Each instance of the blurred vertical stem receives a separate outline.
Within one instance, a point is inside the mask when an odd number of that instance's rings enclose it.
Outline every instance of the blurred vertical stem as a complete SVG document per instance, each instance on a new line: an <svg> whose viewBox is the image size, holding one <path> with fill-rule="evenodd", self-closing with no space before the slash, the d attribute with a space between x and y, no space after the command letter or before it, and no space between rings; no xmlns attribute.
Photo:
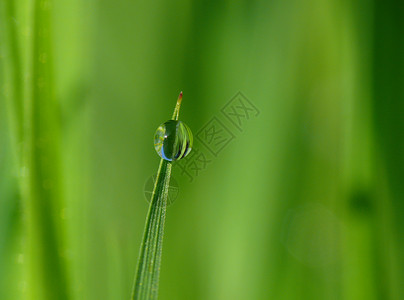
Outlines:
<svg viewBox="0 0 404 300"><path fill-rule="evenodd" d="M162 252L162 248L167 202L172 163L166 160L161 159L151 199L148 213L145 224L145 228L138 261L137 269L133 286L132 299L140 300L153 299L157 299L158 293L159 276ZM178 120L180 107L182 99L182 91L178 98L177 103L172 118L174 120Z"/></svg>
<svg viewBox="0 0 404 300"><path fill-rule="evenodd" d="M17 1L5 0L0 0L0 102L4 99L7 105L0 103L1 108L6 108L8 126L4 127L0 125L0 129L7 128L10 132L7 133L1 132L0 135L5 135L10 138L10 156L6 156L7 164L4 163L4 149L8 147L8 142L1 144L0 165L1 178L0 189L0 207L1 211L0 230L0 299L7 299L16 298L21 299L21 292L16 289L17 283L13 284L21 274L23 269L22 265L17 264L15 260L10 259L10 254L14 254L14 251L22 251L21 243L15 244L16 241L21 241L20 232L22 218L20 212L21 203L20 192L17 182L17 177L18 171L21 166L22 151L21 151L23 131L23 76L21 54L21 45L18 36L20 26L17 21L17 9L18 5ZM10 176L11 169L14 176ZM6 124L3 119L1 124ZM3 191L9 189L9 193ZM12 169L7 168L8 164Z"/></svg>
<svg viewBox="0 0 404 300"><path fill-rule="evenodd" d="M22 64L20 55L21 51L17 36L17 23L15 22L16 10L16 1L1 0L1 8L2 12L1 17L5 19L1 24L4 29L1 35L2 40L4 57L3 62L5 69L5 75L4 82L10 115L11 126L13 142L15 146L19 146L22 140L23 120L22 116L23 110L23 87ZM20 157L21 153L18 147L18 160Z"/></svg>
<svg viewBox="0 0 404 300"><path fill-rule="evenodd" d="M60 133L59 108L54 93L53 69L52 60L52 29L51 25L52 1L48 0L33 0L32 5L32 34L28 61L29 77L27 84L27 95L24 110L25 125L23 131L23 139L24 143L22 168L24 183L23 196L26 207L28 282L27 296L31 299L68 299L65 269L63 254L63 233L61 213L61 207L62 193L60 187Z"/></svg>

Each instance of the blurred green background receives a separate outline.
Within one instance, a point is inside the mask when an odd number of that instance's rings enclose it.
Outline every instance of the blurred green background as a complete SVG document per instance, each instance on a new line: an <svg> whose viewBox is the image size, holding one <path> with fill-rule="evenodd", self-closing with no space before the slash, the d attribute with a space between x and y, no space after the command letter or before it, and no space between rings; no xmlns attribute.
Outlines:
<svg viewBox="0 0 404 300"><path fill-rule="evenodd" d="M153 148L153 135L159 124L170 118L179 90L185 92L180 117L197 134L215 116L236 137L191 181L176 167L172 173L179 186L179 194L174 204L168 208L161 269L159 299L404 299L404 1L292 0L189 1L0 0L0 299L129 299L148 204L144 196L144 184L158 168L159 159ZM244 118L241 132L220 111L239 91L259 109L260 115ZM210 153L195 136L195 149Z"/></svg>

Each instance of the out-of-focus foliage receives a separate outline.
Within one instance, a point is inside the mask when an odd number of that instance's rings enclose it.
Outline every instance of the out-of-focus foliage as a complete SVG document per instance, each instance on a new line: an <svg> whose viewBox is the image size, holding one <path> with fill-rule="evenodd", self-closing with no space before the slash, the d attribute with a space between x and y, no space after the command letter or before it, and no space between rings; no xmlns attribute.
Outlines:
<svg viewBox="0 0 404 300"><path fill-rule="evenodd" d="M292 1L158 1L0 0L0 299L129 299L148 204L144 195L145 182L156 172L159 159L153 148L153 135L157 126L168 119L178 92L185 91L181 120L188 124L195 136L194 161L187 160L186 169L173 166L173 176L180 188L175 203L168 208L160 280L159 299L404 299L404 293L404 49L404 1ZM255 108L246 115L225 117L231 109L242 112L230 99L240 91ZM228 138L206 149L212 124L221 125Z"/></svg>

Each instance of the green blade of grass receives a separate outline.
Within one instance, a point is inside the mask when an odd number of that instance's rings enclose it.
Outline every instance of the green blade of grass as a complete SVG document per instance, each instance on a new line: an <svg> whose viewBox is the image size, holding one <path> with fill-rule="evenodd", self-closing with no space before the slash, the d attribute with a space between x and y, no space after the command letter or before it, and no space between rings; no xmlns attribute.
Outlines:
<svg viewBox="0 0 404 300"><path fill-rule="evenodd" d="M2 59L5 66L6 74L4 80L4 84L8 92L8 97L7 95L10 122L11 132L12 132L11 136L14 145L18 145L22 142L23 118L23 75L22 64L20 55L21 51L20 44L18 38L18 31L16 22L14 21L16 16L16 7L18 4L14 1L6 1L2 0L0 7L2 11L1 16L3 19L1 25L5 29L1 32L2 44L5 46L0 55L4 55L6 59ZM18 151L18 159L20 159L20 147L15 147Z"/></svg>
<svg viewBox="0 0 404 300"><path fill-rule="evenodd" d="M69 299L64 252L64 237L63 222L61 215L63 193L61 187L60 150L60 130L59 107L55 94L53 65L52 28L52 1L41 1L37 0L32 2L32 18L33 32L28 62L31 75L31 80L27 82L27 98L25 103L24 116L25 120L24 133L23 168L25 173L24 178L23 200L26 204L26 212L28 271L27 293L29 299Z"/></svg>
<svg viewBox="0 0 404 300"><path fill-rule="evenodd" d="M4 55L5 85L7 89L8 111L13 147L16 153L16 165L20 175L18 176L23 212L23 232L24 240L23 249L26 259L23 284L27 287L22 291L25 299L68 299L68 288L63 247L63 227L61 217L61 206L62 192L60 188L60 133L59 106L54 94L54 81L52 59L52 1L35 0L30 2L18 1L0 0L1 18L1 43L3 47L0 52ZM31 33L20 37L25 26Z"/></svg>
<svg viewBox="0 0 404 300"><path fill-rule="evenodd" d="M151 199L148 213L145 224L145 228L139 256L135 278L133 287L132 298L137 300L146 299L157 299L160 267L162 251L162 247L166 214L167 200L172 164L171 162L161 159ZM177 103L172 118L174 120L178 120L180 107L182 99L182 91L178 98Z"/></svg>

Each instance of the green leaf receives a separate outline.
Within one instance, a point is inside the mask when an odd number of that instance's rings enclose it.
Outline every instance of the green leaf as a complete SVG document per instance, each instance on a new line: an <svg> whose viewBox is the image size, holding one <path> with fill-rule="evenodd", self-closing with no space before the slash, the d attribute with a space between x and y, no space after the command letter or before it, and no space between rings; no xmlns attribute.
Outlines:
<svg viewBox="0 0 404 300"><path fill-rule="evenodd" d="M53 59L52 20L52 1L44 1L34 0L30 12L30 16L32 24L32 36L28 39L29 47L27 61L30 79L27 83L27 95L24 101L23 153L22 158L22 196L26 211L26 224L27 244L26 249L28 264L27 281L28 299L41 299L45 300L58 299L69 299L69 285L67 281L64 238L65 234L64 222L61 216L63 205L62 172L61 167L60 146L61 140L59 110L59 103L55 95L55 83Z"/></svg>
<svg viewBox="0 0 404 300"><path fill-rule="evenodd" d="M136 274L133 287L132 298L137 300L144 299L157 299L162 249L167 202L172 163L163 159L161 159L150 203L148 214L146 219L144 233L139 256ZM174 120L178 120L180 106L182 99L182 91L178 98L177 103L172 118Z"/></svg>

